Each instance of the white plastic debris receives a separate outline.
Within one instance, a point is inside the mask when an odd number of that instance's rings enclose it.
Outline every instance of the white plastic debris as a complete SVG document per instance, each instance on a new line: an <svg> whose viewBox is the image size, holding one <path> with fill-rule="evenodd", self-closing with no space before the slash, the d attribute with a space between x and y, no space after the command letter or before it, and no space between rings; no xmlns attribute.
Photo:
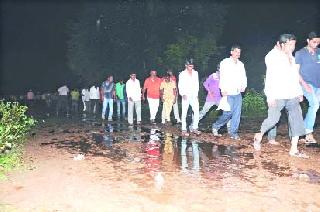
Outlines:
<svg viewBox="0 0 320 212"><path fill-rule="evenodd" d="M83 160L85 159L85 155L83 154L79 154L72 159L76 161Z"/></svg>

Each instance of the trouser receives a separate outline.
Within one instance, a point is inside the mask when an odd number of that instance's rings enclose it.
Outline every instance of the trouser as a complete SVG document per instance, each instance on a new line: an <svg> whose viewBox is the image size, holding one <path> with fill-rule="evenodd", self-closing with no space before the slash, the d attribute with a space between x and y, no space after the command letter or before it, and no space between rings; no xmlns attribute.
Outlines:
<svg viewBox="0 0 320 212"><path fill-rule="evenodd" d="M98 113L96 112L99 111L99 99L90 99L91 112L94 114Z"/></svg>
<svg viewBox="0 0 320 212"><path fill-rule="evenodd" d="M128 122L129 124L133 124L133 111L135 107L135 110L137 118L137 122L140 122L141 120L141 101L130 101L129 99L128 104Z"/></svg>
<svg viewBox="0 0 320 212"><path fill-rule="evenodd" d="M61 110L65 111L68 115L69 111L69 109L68 96L64 95L59 95L58 98L56 109L57 116Z"/></svg>
<svg viewBox="0 0 320 212"><path fill-rule="evenodd" d="M162 114L162 121L163 123L166 119L166 121L170 122L170 116L172 109L173 105L173 101L175 100L171 99L165 99L163 103Z"/></svg>
<svg viewBox="0 0 320 212"><path fill-rule="evenodd" d="M71 103L71 110L72 112L77 114L78 112L78 100L72 100Z"/></svg>
<svg viewBox="0 0 320 212"><path fill-rule="evenodd" d="M159 99L147 98L148 100L150 115L150 120L155 120L157 112L158 112L159 103Z"/></svg>
<svg viewBox="0 0 320 212"><path fill-rule="evenodd" d="M313 87L310 83L309 86L311 86L312 90L312 92L310 93L305 90L303 86L302 85L304 95L308 101L309 107L304 120L304 123L306 131L307 134L312 133L314 129L313 130L316 118L316 115L319 108L320 96L320 88Z"/></svg>
<svg viewBox="0 0 320 212"><path fill-rule="evenodd" d="M104 98L103 102L102 115L102 119L106 118L105 117L105 115L107 107L109 107L109 111L108 120L112 120L113 112L113 99L110 99Z"/></svg>
<svg viewBox="0 0 320 212"><path fill-rule="evenodd" d="M174 116L177 121L180 121L179 109L178 104L178 98L176 98L176 100L174 104L173 105Z"/></svg>
<svg viewBox="0 0 320 212"><path fill-rule="evenodd" d="M223 113L218 119L214 124L213 122L212 128L216 129L220 129L223 126L228 123L228 122L231 118L230 129L230 135L232 136L237 135L240 122L241 112L242 102L242 98L241 94L236 94L238 95L228 95L227 97L228 103L230 106L230 111L223 111Z"/></svg>
<svg viewBox="0 0 320 212"><path fill-rule="evenodd" d="M208 102L206 101L202 109L199 114L199 120L201 120L211 108L212 106L217 105L219 104L215 102Z"/></svg>
<svg viewBox="0 0 320 212"><path fill-rule="evenodd" d="M295 99L286 99L276 100L275 106L269 106L268 111L268 116L262 123L260 131L262 135L275 126L278 122L280 118L281 114L281 110L285 107L288 113L288 118L291 134L292 137L301 136L305 134L305 130L303 120L302 113L298 98L293 98Z"/></svg>
<svg viewBox="0 0 320 212"><path fill-rule="evenodd" d="M192 107L193 113L194 114L192 124L192 129L196 130L198 129L199 117L199 106L198 97L186 97L188 98L184 100L182 97L182 113L181 117L182 125L182 131L186 131L187 129L187 122L186 124L187 113L190 105Z"/></svg>
<svg viewBox="0 0 320 212"><path fill-rule="evenodd" d="M117 116L120 117L120 115L121 111L122 110L122 117L125 117L126 111L126 100L124 99L119 100L118 98L117 103ZM121 110L121 107L122 104L122 109Z"/></svg>

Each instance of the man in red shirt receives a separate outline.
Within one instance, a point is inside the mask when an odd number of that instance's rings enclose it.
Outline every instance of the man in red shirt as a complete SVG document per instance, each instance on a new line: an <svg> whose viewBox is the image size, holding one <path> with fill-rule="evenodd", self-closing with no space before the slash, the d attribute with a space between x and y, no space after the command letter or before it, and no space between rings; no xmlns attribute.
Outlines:
<svg viewBox="0 0 320 212"><path fill-rule="evenodd" d="M151 123L155 123L156 113L157 115L159 105L160 93L160 85L162 81L157 75L157 71L155 70L151 70L150 73L150 77L149 77L144 81L144 85L142 93L142 98L144 101L145 97L145 93L147 90L147 98L149 106L150 114L150 119Z"/></svg>

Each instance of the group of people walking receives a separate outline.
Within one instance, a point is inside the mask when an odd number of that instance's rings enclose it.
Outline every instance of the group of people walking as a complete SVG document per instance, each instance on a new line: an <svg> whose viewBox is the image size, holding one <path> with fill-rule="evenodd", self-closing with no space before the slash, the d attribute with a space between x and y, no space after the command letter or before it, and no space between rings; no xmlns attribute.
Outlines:
<svg viewBox="0 0 320 212"><path fill-rule="evenodd" d="M208 76L203 85L207 92L207 98L200 112L199 107L199 76L194 67L194 61L190 59L186 60L185 69L180 72L177 80L171 69L167 71L166 75L161 78L157 76L157 70L151 70L149 77L145 79L142 88L135 72L130 72L130 77L125 83L122 79L115 84L110 74L100 87L94 86L88 91L82 89L82 98L84 102L84 109L94 107L94 113L98 112L99 99L102 99L102 119L112 120L114 99L117 101L117 117L127 119L131 126L134 122L134 111L136 116L136 123L141 124L141 101L148 100L150 123L155 123L160 103L163 103L161 118L163 124L171 122L170 115L173 109L176 122L181 124L181 130L182 136L189 136L190 133L201 134L198 128L199 122L214 105L223 110L222 114L218 118L212 125L212 132L214 136L222 136L219 132L220 128L226 125L231 139L240 140L238 132L240 123L242 100L242 94L247 88L247 78L244 64L240 61L241 49L240 45L233 45L230 50L230 57L225 58L219 63L215 72ZM293 56L297 38L292 34L281 34L273 49L265 56L266 74L264 91L267 98L268 108L268 116L263 122L259 133L254 135L254 149L260 150L263 135L268 132L276 135L276 126L279 121L282 109L286 109L288 116L291 144L290 155L300 157L304 156L297 148L300 136L306 135L306 143L317 143L312 135L320 100L320 51L318 47L320 40L319 36L314 32L310 32L306 40L308 44ZM304 95L308 101L309 107L304 120L300 104ZM187 127L187 115L190 105L193 113L191 126ZM59 95L65 96L69 90L64 86L58 89ZM181 120L179 114L178 101L178 95L181 95ZM86 93L89 93L89 100L92 104L86 104ZM273 139L272 144L279 144ZM126 102L129 106L126 112ZM61 97L61 102L66 101Z"/></svg>

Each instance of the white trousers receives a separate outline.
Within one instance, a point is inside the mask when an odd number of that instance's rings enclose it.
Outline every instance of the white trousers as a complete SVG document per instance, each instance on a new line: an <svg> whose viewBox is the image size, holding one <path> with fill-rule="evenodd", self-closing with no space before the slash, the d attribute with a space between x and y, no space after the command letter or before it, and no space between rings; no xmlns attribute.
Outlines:
<svg viewBox="0 0 320 212"><path fill-rule="evenodd" d="M159 106L159 99L146 98L148 99L149 108L150 112L150 120L155 120L158 110Z"/></svg>
<svg viewBox="0 0 320 212"><path fill-rule="evenodd" d="M181 117L182 125L182 130L185 131L187 130L187 124L186 122L187 114L189 106L191 106L193 113L194 116L193 117L192 129L198 129L199 117L199 102L197 97L187 97L187 98L185 101L182 97L182 113Z"/></svg>

